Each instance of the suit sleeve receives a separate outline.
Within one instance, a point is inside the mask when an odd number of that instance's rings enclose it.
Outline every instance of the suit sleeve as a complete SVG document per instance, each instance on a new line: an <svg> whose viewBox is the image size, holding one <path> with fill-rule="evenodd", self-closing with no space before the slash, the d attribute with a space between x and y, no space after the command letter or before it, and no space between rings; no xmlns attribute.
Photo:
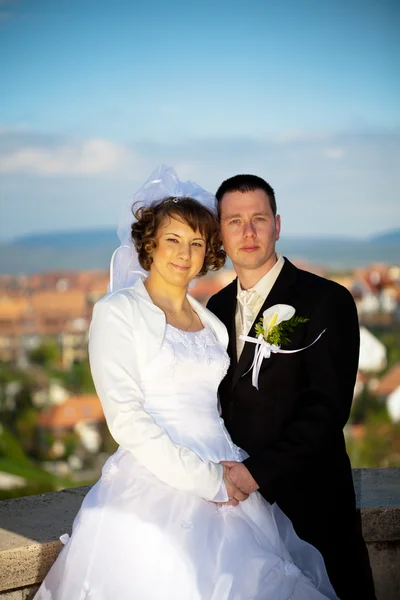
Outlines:
<svg viewBox="0 0 400 600"><path fill-rule="evenodd" d="M113 437L120 446L130 451L138 461L162 481L174 488L188 492L211 501L220 490L223 479L223 469L222 465L204 461L193 451L172 441L165 429L159 426L144 408L144 397L140 385L140 375L135 357L140 350L136 345L133 333L132 310L128 298L119 297L117 302L106 300L95 305L89 339L89 357L92 374L97 393L101 401L108 426Z"/></svg>
<svg viewBox="0 0 400 600"><path fill-rule="evenodd" d="M290 480L309 470L330 442L335 443L349 417L351 408L358 365L359 351L359 329L357 313L354 301L350 293L343 287L337 286L320 299L311 317L305 345L310 343L327 327L326 332L316 344L304 352L303 363L305 384L296 400L294 411L287 423L279 439L276 443L265 446L260 453L245 460L245 464L259 485L262 493L270 502L274 502L277 494L282 486L290 486Z"/></svg>

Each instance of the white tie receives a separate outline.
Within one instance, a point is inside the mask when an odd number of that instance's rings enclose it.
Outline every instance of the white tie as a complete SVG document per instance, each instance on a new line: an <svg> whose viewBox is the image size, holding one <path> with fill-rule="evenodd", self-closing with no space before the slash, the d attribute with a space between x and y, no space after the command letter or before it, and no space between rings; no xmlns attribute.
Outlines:
<svg viewBox="0 0 400 600"><path fill-rule="evenodd" d="M245 336L249 332L254 320L254 315L251 304L255 301L256 295L256 290L243 290L238 293L237 299L241 306L242 310L241 312L242 316L242 332Z"/></svg>

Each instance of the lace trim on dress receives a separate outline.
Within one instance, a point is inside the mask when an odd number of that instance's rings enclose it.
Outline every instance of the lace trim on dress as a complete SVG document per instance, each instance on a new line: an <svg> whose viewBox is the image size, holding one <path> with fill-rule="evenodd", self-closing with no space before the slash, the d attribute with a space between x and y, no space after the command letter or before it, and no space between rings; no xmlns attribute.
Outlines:
<svg viewBox="0 0 400 600"><path fill-rule="evenodd" d="M231 511L236 509L237 507L227 504L220 504L222 505L217 505L217 508L216 508L218 516L224 517L231 512Z"/></svg>
<svg viewBox="0 0 400 600"><path fill-rule="evenodd" d="M201 330L196 332L187 332L176 328L169 324L167 324L165 339L165 343L173 350L173 344L177 345L181 344L190 355L198 362L206 358L207 364L211 365L215 360L215 354L211 352L211 349L219 345L211 330L205 327ZM225 359L222 365L224 375L225 375L229 366L229 360L228 356L224 351Z"/></svg>
<svg viewBox="0 0 400 600"><path fill-rule="evenodd" d="M167 324L166 339L173 344L181 344L193 355L196 360L203 357L205 353L208 362L212 362L213 356L207 351L212 347L216 345L216 342L209 330L205 328L197 332L185 332Z"/></svg>

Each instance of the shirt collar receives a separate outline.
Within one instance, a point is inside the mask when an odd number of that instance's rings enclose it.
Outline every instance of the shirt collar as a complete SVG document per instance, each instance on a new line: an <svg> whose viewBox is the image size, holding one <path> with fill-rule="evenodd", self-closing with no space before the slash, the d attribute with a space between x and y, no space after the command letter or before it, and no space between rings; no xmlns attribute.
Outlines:
<svg viewBox="0 0 400 600"><path fill-rule="evenodd" d="M257 295L264 299L267 297L279 274L283 266L285 261L283 257L280 253L276 253L277 259L276 263L253 287L248 289L248 291L255 291ZM242 291L242 288L239 279L237 279L237 294Z"/></svg>

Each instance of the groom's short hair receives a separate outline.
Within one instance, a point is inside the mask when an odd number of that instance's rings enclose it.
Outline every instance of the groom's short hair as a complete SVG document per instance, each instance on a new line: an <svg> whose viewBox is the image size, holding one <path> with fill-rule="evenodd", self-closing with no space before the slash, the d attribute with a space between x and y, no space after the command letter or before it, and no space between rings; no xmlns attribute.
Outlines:
<svg viewBox="0 0 400 600"><path fill-rule="evenodd" d="M273 214L276 216L277 208L274 190L263 178L250 174L238 174L224 181L219 187L215 195L218 203L218 212L220 212L220 203L224 195L229 192L239 191L243 193L259 189L263 190L267 194Z"/></svg>

